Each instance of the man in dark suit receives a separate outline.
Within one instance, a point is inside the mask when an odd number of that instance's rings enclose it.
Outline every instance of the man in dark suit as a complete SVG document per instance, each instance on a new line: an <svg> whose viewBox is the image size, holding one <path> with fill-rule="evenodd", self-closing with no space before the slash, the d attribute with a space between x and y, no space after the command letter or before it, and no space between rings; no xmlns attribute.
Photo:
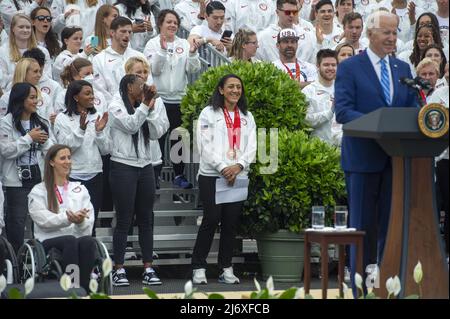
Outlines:
<svg viewBox="0 0 450 319"><path fill-rule="evenodd" d="M396 16L390 13L382 11L377 11L367 18L367 36L370 42L367 50L339 64L335 84L335 109L337 122L344 124L382 107L417 107L417 100L413 91L398 82L401 77L412 77L409 65L391 56L396 46L398 21ZM349 205L350 227L365 231L363 264L364 268L369 264L380 263L387 233L390 212L392 181L391 159L374 140L362 138L348 137L344 135L342 142L341 164L345 174ZM356 263L355 250L353 246L350 253L352 279L354 276ZM377 248L369 244L377 240ZM376 260L370 258L374 256L378 256Z"/></svg>

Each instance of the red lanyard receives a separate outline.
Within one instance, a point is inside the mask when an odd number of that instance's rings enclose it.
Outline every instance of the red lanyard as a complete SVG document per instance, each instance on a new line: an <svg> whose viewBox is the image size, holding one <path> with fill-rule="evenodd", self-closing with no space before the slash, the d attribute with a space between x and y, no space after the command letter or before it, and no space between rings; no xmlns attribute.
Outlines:
<svg viewBox="0 0 450 319"><path fill-rule="evenodd" d="M56 184L55 187L55 191L57 199L59 204L62 204L63 202L63 198ZM68 188L68 184L69 183L65 182L63 188L63 192L66 193Z"/></svg>
<svg viewBox="0 0 450 319"><path fill-rule="evenodd" d="M236 105L234 108L234 122L231 121L231 117L227 110L223 108L224 115L227 128L229 145L229 149L228 154L232 159L236 159L236 152L235 150L240 148L240 134L241 124L239 110Z"/></svg>
<svg viewBox="0 0 450 319"><path fill-rule="evenodd" d="M298 62L296 61L295 65L296 69L295 78L291 71L289 67L286 64L282 63L286 69L291 78L292 79L298 81L299 81L300 77L300 67Z"/></svg>

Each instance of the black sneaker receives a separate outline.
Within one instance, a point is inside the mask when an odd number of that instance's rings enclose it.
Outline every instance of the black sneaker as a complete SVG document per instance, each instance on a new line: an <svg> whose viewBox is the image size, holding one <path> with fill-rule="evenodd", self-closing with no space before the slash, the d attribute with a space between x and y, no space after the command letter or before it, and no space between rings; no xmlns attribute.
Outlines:
<svg viewBox="0 0 450 319"><path fill-rule="evenodd" d="M193 185L182 175L180 175L176 177L173 182L173 185L180 188L187 189L193 188Z"/></svg>
<svg viewBox="0 0 450 319"><path fill-rule="evenodd" d="M113 285L116 286L129 286L129 282L126 276L126 273L124 268L121 268L115 271L114 272L112 276Z"/></svg>
<svg viewBox="0 0 450 319"><path fill-rule="evenodd" d="M161 285L162 283L160 279L158 277L156 273L153 269L154 268L147 268L143 275L143 278L142 283L148 285Z"/></svg>

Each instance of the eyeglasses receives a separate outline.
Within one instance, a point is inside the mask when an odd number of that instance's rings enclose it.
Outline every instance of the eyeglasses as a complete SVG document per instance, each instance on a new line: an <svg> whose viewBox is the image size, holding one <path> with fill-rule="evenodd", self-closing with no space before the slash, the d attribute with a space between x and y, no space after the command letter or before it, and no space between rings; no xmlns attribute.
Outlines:
<svg viewBox="0 0 450 319"><path fill-rule="evenodd" d="M38 15L40 16L36 16L35 19L37 19L37 20L42 22L42 21L46 20L47 22L51 22L53 18L54 17L50 16Z"/></svg>
<svg viewBox="0 0 450 319"><path fill-rule="evenodd" d="M299 10L289 10L277 9L280 11L285 12L283 13L287 16L291 15L296 16L298 15Z"/></svg>

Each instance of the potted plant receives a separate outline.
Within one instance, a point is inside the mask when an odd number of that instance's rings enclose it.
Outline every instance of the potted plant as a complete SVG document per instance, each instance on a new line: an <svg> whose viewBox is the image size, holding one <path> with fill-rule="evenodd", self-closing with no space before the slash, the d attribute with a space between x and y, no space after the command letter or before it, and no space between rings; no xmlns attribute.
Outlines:
<svg viewBox="0 0 450 319"><path fill-rule="evenodd" d="M258 242L258 250L263 272L264 279L272 275L275 281L300 281L303 267L303 252L302 231L310 225L310 209L313 204L334 205L338 198L342 197L345 191L343 176L339 163L339 151L316 138L310 138L308 134L310 130L305 121L306 108L305 97L299 90L297 84L286 74L269 63L252 64L240 61L210 69L188 88L187 93L181 104L184 128L192 132L194 122L207 102L219 79L226 74L231 73L237 74L243 80L249 108L255 119L258 129L278 128L278 166L276 171L271 174L264 174L264 164L257 162L253 164L249 175L250 181L248 200L246 202L241 227L241 234L248 238L256 238ZM272 246L266 248L267 236L281 239L281 246L300 241L300 247L288 248L286 253L281 253L281 248ZM287 261L272 259L280 253L286 257ZM284 270L275 269L271 266L284 267L293 274L286 275ZM272 147L266 140L266 148Z"/></svg>

